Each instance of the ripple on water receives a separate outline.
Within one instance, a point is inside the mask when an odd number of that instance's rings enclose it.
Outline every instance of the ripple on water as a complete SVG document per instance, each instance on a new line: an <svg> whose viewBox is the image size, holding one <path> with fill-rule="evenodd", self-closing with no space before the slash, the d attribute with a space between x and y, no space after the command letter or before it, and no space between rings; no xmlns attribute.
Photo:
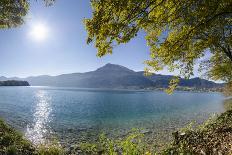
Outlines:
<svg viewBox="0 0 232 155"><path fill-rule="evenodd" d="M26 133L26 135L33 143L38 144L49 142L48 140L54 136L57 137L60 142L65 144L70 143L74 143L81 141L96 139L103 132L116 137L119 135L125 136L132 128L141 128L154 133L154 137L157 135L163 139L167 134L174 130L182 127L194 120L200 123L206 119L213 113L218 113L223 112L225 108L222 103L223 97L217 93L204 93L182 92L176 92L172 95L168 95L163 92L155 91L147 91L143 92L131 91L101 91L92 89L91 91L76 89L71 89L51 87L0 87L0 116L12 124ZM152 135L148 135L151 139L155 139ZM166 132L163 134L160 132Z"/></svg>
<svg viewBox="0 0 232 155"><path fill-rule="evenodd" d="M46 91L41 90L37 92L35 96L36 98L37 104L36 102L35 110L33 116L33 121L32 125L28 125L26 131L26 137L31 140L34 144L41 144L45 143L47 137L50 131L49 128L48 124L51 120L51 119L50 115L52 110L51 105L51 98L46 92Z"/></svg>

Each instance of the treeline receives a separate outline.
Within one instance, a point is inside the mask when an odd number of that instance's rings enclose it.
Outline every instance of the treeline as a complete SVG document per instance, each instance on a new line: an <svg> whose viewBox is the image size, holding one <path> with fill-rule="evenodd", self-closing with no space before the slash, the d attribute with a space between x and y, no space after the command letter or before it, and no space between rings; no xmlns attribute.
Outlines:
<svg viewBox="0 0 232 155"><path fill-rule="evenodd" d="M6 81L0 81L0 86L30 86L30 84L26 81L19 81L13 80L10 80Z"/></svg>

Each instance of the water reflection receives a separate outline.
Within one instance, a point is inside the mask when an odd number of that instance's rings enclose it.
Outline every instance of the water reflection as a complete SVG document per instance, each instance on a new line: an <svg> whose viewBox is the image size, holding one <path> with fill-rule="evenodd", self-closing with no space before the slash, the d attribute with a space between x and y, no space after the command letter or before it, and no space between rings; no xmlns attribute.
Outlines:
<svg viewBox="0 0 232 155"><path fill-rule="evenodd" d="M51 120L50 121L51 106L51 98L47 93L47 92L43 90L39 90L36 94L35 96L36 98L36 105L35 110L33 116L33 122L32 126L28 126L27 128L26 135L34 144L44 144L46 140L45 138L49 133L49 128L48 124Z"/></svg>

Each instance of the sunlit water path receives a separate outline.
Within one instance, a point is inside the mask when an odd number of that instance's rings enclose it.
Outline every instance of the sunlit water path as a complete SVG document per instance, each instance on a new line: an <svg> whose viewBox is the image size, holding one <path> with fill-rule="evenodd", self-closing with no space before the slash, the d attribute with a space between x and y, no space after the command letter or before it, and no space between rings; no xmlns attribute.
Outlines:
<svg viewBox="0 0 232 155"><path fill-rule="evenodd" d="M32 124L27 126L27 129L25 134L33 143L37 144L41 144L45 143L46 138L48 134L50 134L49 122L51 121L51 117L50 116L52 108L51 107L51 98L48 93L48 92L43 90L39 90L35 96L37 98L35 107L34 111Z"/></svg>
<svg viewBox="0 0 232 155"><path fill-rule="evenodd" d="M76 143L80 141L91 140L98 137L100 133L104 132L111 136L124 135L133 128L139 128L150 134L149 137L153 138L163 132L170 132L185 125L194 120L200 123L207 119L210 115L223 112L225 109L223 102L224 97L218 93L175 92L172 96L160 91L136 91L114 90L87 89L67 88L45 87L0 87L0 117L4 118L9 123L18 129L25 133L26 137L36 144L44 143L50 138L55 137L59 139L61 143Z"/></svg>

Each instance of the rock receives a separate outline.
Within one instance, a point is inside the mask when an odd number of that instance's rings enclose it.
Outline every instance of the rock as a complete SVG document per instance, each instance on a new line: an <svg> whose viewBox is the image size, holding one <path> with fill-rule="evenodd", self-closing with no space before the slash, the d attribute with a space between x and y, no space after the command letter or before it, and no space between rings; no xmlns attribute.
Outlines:
<svg viewBox="0 0 232 155"><path fill-rule="evenodd" d="M79 128L78 127L77 132L87 131L87 128Z"/></svg>
<svg viewBox="0 0 232 155"><path fill-rule="evenodd" d="M142 135L143 134L147 134L152 132L148 129L143 129L145 130L141 130Z"/></svg>
<svg viewBox="0 0 232 155"><path fill-rule="evenodd" d="M74 131L73 128L69 128L66 130L70 133L71 132L72 133Z"/></svg>
<svg viewBox="0 0 232 155"><path fill-rule="evenodd" d="M70 150L74 150L76 148L75 145L71 145L70 148Z"/></svg>
<svg viewBox="0 0 232 155"><path fill-rule="evenodd" d="M203 155L207 155L206 154L202 149L200 153Z"/></svg>
<svg viewBox="0 0 232 155"><path fill-rule="evenodd" d="M181 135L179 136L183 136L187 133L183 132L179 134Z"/></svg>
<svg viewBox="0 0 232 155"><path fill-rule="evenodd" d="M131 140L132 143L136 143L136 140L134 139Z"/></svg>

